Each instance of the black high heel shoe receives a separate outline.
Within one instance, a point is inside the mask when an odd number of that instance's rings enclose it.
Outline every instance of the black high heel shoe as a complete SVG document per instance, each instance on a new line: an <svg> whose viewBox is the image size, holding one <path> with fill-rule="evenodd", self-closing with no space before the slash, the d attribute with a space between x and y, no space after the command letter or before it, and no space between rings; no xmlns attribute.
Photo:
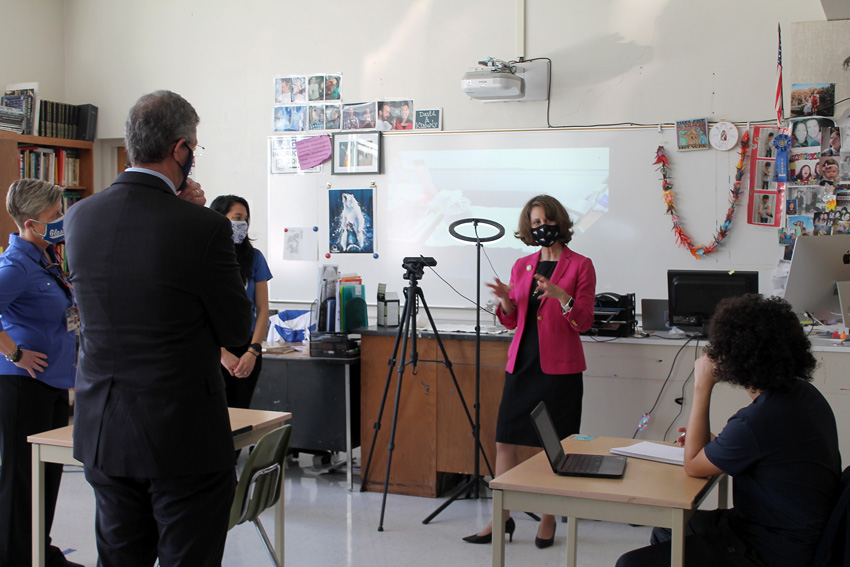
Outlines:
<svg viewBox="0 0 850 567"><path fill-rule="evenodd" d="M484 535L475 534L462 538L465 542L476 544L488 544L492 542L492 532ZM505 532L509 537L509 539L512 543L512 537L516 526L513 518L508 518L505 523Z"/></svg>
<svg viewBox="0 0 850 567"><path fill-rule="evenodd" d="M553 529L553 534L551 538L545 539L535 536L535 546L540 549L544 549L549 547L553 545L555 532L557 527L557 522Z"/></svg>

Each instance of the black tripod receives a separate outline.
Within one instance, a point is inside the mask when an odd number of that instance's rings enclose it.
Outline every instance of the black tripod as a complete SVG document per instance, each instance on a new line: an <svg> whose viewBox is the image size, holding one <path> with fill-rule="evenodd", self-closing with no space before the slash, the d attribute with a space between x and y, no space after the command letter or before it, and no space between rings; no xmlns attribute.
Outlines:
<svg viewBox="0 0 850 567"><path fill-rule="evenodd" d="M457 499L464 498L478 499L480 495L480 489L482 485L486 486L481 475L478 447L481 447L480 436L480 348L481 333L480 324L481 303L480 299L481 287L480 261L481 251L484 242L489 242L500 239L505 233L504 227L499 223L484 219L471 218L455 221L450 225L449 232L453 237L466 242L475 242L477 251L476 293L476 347L475 370L475 400L474 404L475 416L473 427L476 448L475 453L473 473L469 480L458 487L452 495L432 513L423 520L422 524L427 524ZM478 234L478 224L485 224L496 229L498 234L482 238ZM456 231L457 226L473 223L475 237L465 236ZM487 463L490 476L494 473ZM484 455L486 463L486 455L482 449L480 454Z"/></svg>
<svg viewBox="0 0 850 567"><path fill-rule="evenodd" d="M418 359L416 329L416 303L421 302L427 316L436 340L442 354L444 366L448 369L476 441L477 450L481 451L488 469L492 476L492 469L481 446L475 423L474 423L453 370L452 365L436 327L422 290L416 282L424 276L424 266L436 266L436 262L433 258L419 257L406 257L402 265L407 271L403 277L409 281L409 286L404 290L405 300L403 320L397 333L392 356L388 361L389 369L377 419L374 425L374 434L367 461L361 480L361 491L365 490L375 446L386 402L394 366L398 363L398 375L390 437L388 445L387 463L378 531L383 531L383 523L392 461L403 375L407 366L412 366L415 375ZM404 361L404 355L407 351L408 338L411 342L410 358ZM397 358L400 342L402 346L402 360Z"/></svg>

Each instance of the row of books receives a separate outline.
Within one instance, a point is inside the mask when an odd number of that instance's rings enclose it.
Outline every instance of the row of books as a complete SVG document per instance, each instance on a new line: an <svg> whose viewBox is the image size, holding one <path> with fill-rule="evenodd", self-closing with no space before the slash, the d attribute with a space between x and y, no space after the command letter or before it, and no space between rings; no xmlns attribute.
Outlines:
<svg viewBox="0 0 850 567"><path fill-rule="evenodd" d="M21 146L19 150L19 157L20 177L41 179L65 187L80 187L80 159L79 154L76 150L59 148L47 148L36 146Z"/></svg>
<svg viewBox="0 0 850 567"><path fill-rule="evenodd" d="M78 139L77 127L79 118L79 107L76 105L45 100L40 101L38 132L39 136L69 139Z"/></svg>

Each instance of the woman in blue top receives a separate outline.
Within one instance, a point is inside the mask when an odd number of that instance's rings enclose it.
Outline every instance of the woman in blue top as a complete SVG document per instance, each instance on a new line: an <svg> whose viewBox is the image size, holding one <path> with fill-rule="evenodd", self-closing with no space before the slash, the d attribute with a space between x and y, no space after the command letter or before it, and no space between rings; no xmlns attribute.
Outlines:
<svg viewBox="0 0 850 567"><path fill-rule="evenodd" d="M253 247L247 235L250 219L250 209L248 203L244 198L233 195L223 195L214 199L209 208L224 215L231 220L237 259L246 291L253 304L254 318L251 337L248 337L244 346L234 349L221 349L222 374L225 380L228 407L248 408L262 367L262 343L267 333L269 317L268 282L272 276L262 252Z"/></svg>
<svg viewBox="0 0 850 567"><path fill-rule="evenodd" d="M44 181L25 179L14 182L7 191L6 208L20 231L10 235L9 247L0 257L0 355L0 473L0 565L29 565L31 561L31 450L26 436L68 425L70 412L68 389L74 386L76 367L76 315L71 289L59 267L52 244L62 240L62 188ZM45 464L45 525L49 535L62 473L62 464ZM67 561L59 548L51 545L48 536L45 550L48 567L78 565Z"/></svg>

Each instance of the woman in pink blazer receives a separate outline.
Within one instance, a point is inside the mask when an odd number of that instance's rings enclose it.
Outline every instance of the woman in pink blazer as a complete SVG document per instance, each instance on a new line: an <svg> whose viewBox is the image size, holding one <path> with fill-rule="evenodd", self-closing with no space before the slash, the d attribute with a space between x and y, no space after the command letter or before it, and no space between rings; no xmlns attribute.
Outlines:
<svg viewBox="0 0 850 567"><path fill-rule="evenodd" d="M531 199L523 208L515 236L528 245L541 246L540 251L520 259L513 266L509 286L497 279L489 286L499 301L497 316L506 328L516 330L508 352L505 384L497 422L495 475L499 475L515 467L528 452L527 447L541 447L530 417L531 410L542 400L546 401L560 439L579 431L581 418L583 388L582 375L586 365L579 333L588 330L593 324L596 276L591 260L567 248L572 236L572 222L566 210L558 200L548 195L540 195ZM541 549L552 546L556 524L553 515L543 515L534 544ZM492 538L491 525L480 532L463 539L471 543L490 543ZM505 529L512 539L515 523L508 515Z"/></svg>

